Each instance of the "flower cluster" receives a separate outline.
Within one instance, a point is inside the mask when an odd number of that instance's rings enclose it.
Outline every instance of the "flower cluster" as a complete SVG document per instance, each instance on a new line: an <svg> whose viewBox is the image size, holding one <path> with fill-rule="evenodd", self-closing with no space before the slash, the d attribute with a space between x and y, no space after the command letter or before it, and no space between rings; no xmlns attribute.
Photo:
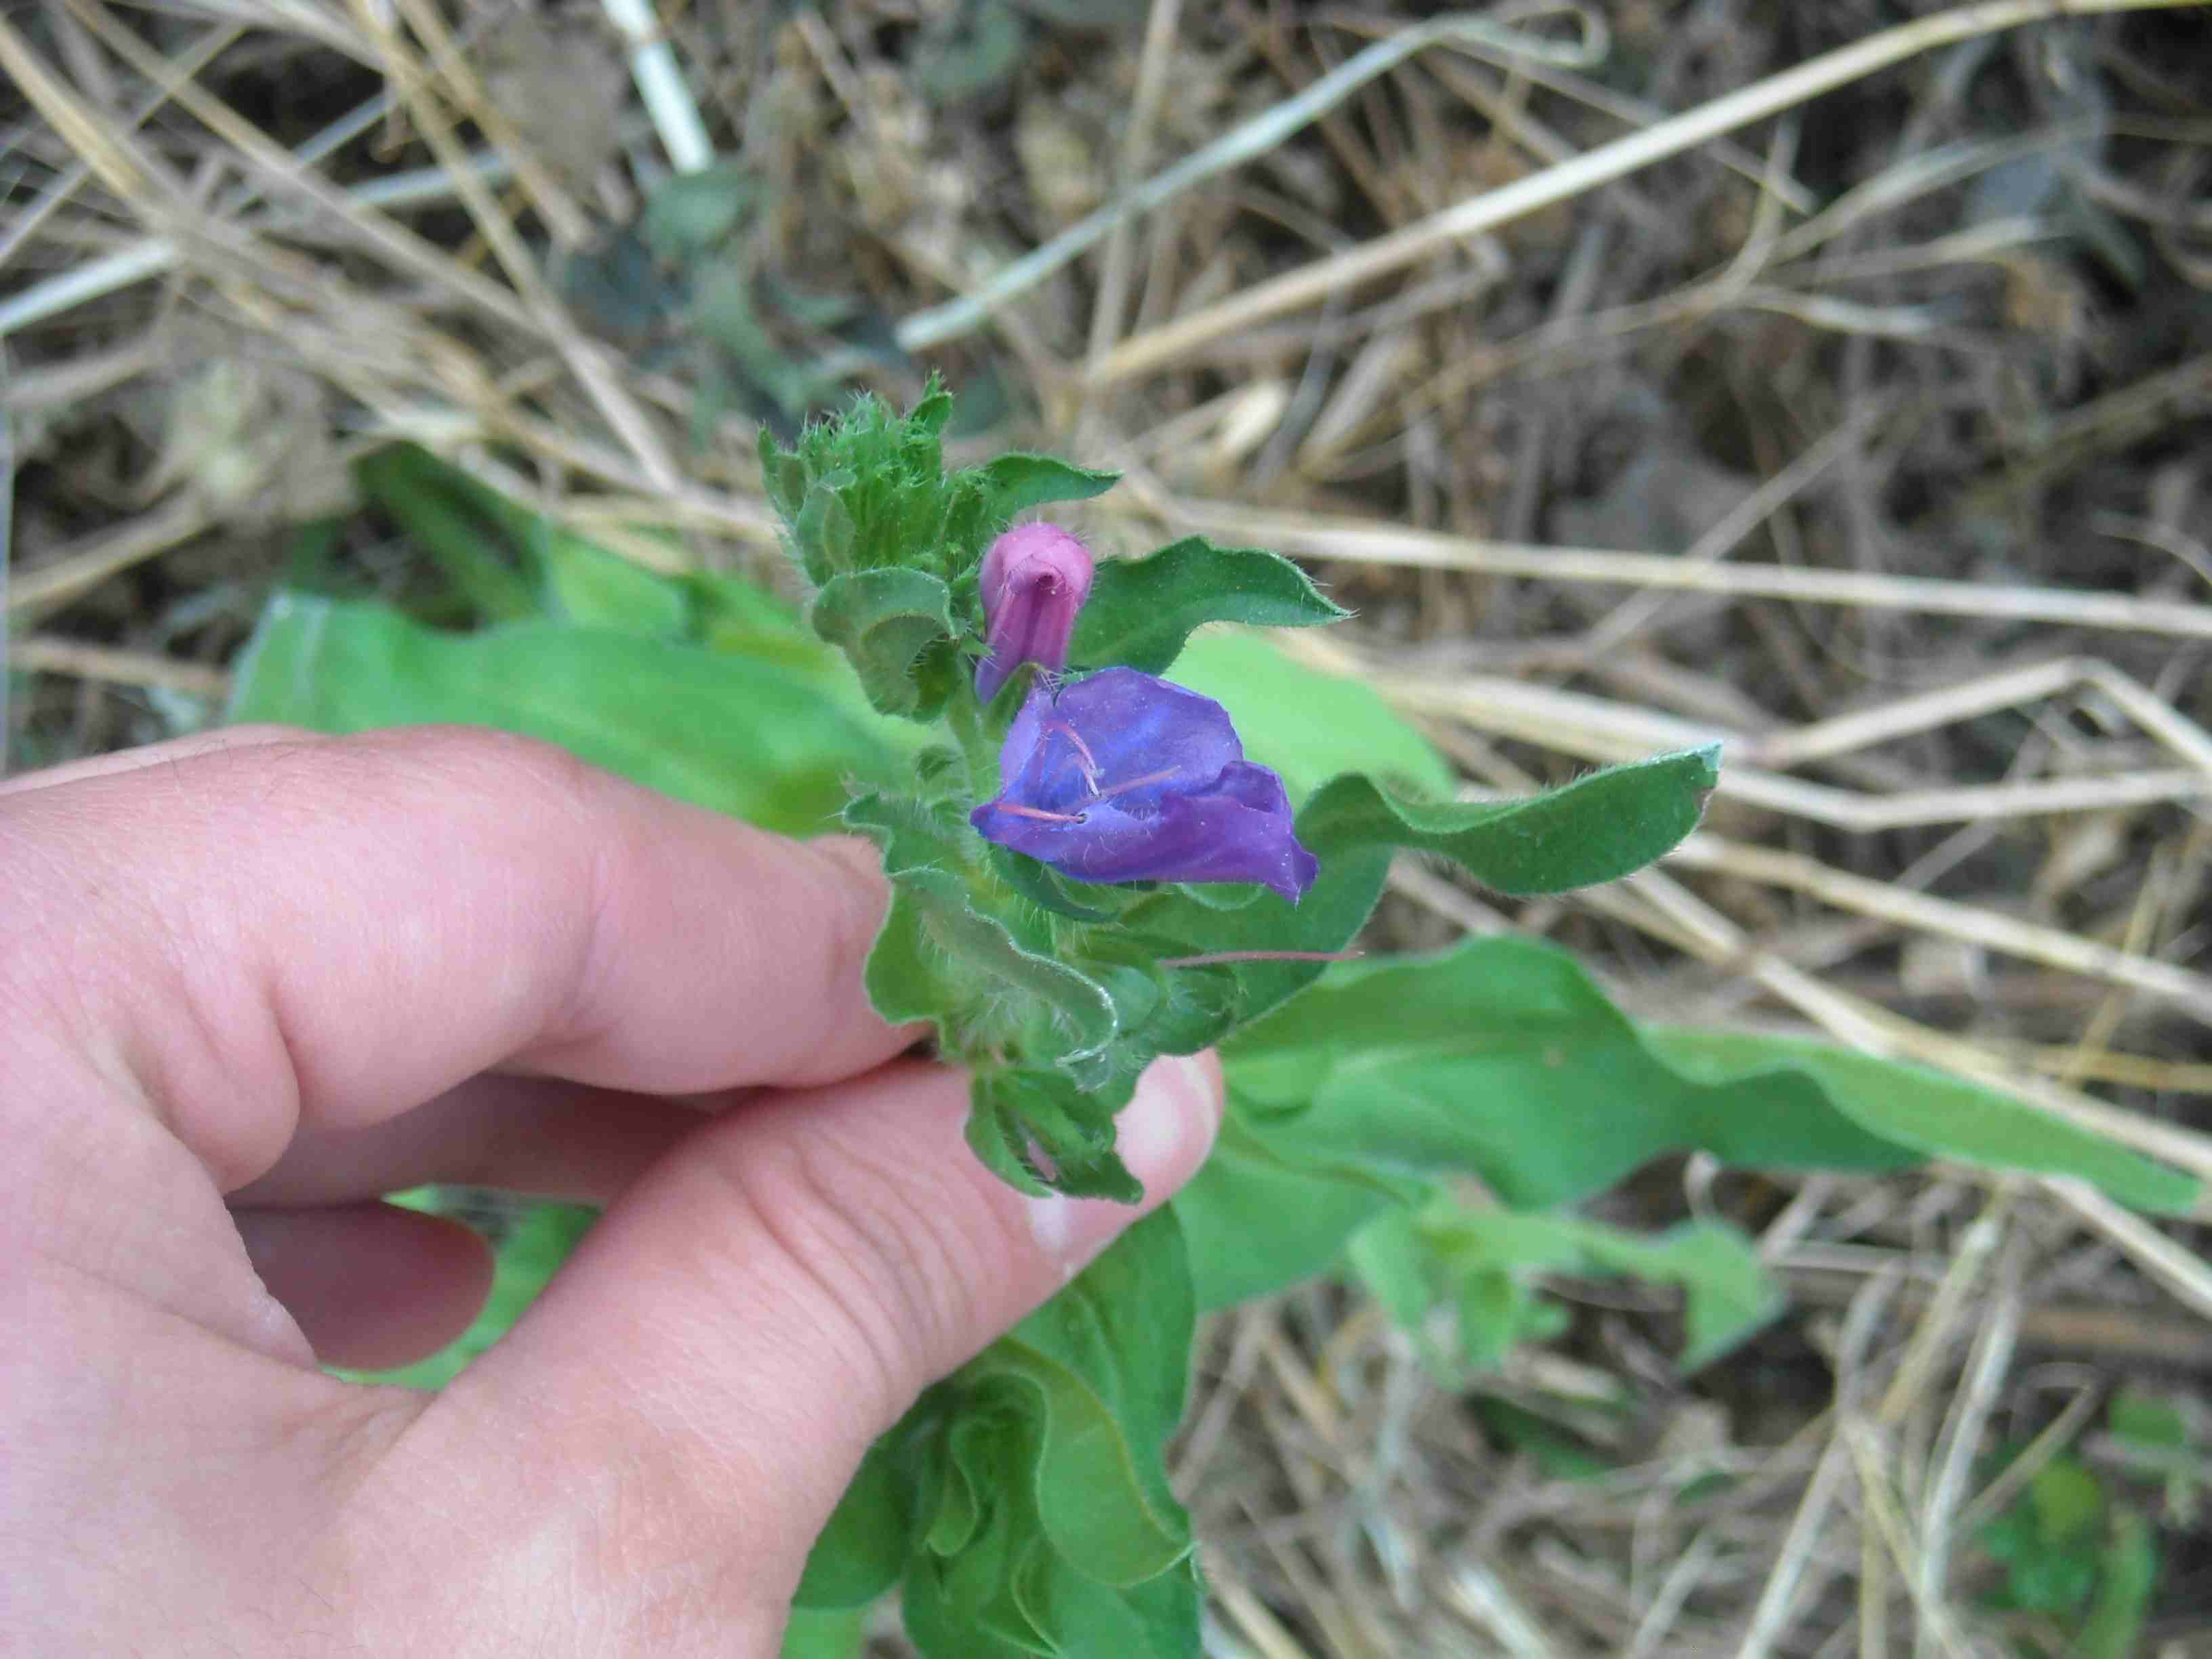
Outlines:
<svg viewBox="0 0 2212 1659"><path fill-rule="evenodd" d="M1246 759L1227 711L1212 699L1132 668L1113 667L1061 686L1040 678L1008 730L1000 757L1001 791L974 811L969 821L981 836L1081 881L1108 883L1142 880L1261 883L1294 903L1316 878L1318 862L1296 839L1289 797L1278 773ZM1056 670L1064 665L1076 613L1090 587L1091 557L1078 540L1054 526L1037 525L1007 532L986 556L982 586L989 653L978 669L977 692L988 700L1022 660Z"/></svg>

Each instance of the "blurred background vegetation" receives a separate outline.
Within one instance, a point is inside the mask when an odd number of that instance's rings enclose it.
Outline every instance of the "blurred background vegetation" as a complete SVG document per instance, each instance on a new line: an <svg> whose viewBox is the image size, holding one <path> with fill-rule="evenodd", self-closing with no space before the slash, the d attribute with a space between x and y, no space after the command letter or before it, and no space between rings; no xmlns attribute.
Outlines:
<svg viewBox="0 0 2212 1659"><path fill-rule="evenodd" d="M668 719L664 787L746 775L738 739L686 718L682 669L610 645L586 664L524 627L491 659L455 654L465 619L619 616L638 635L732 643L816 687L790 711L798 792L717 803L799 830L878 750L866 710L735 577L790 597L753 444L866 386L907 402L933 368L959 392L960 458L1021 445L1127 474L1069 520L1108 554L1195 532L1297 555L1358 617L1278 659L1224 636L1199 668L1248 690L1266 674L1278 754L1317 727L1379 750L1423 735L1475 787L1562 781L1593 763L1721 737L1729 763L1705 830L1644 876L1568 898L1511 904L1408 861L1377 927L1405 949L1513 927L1571 946L1625 1008L1676 1025L1809 1030L2000 1085L2200 1176L2212 1175L2212 18L2202 8L1657 0L1486 12L1245 0L875 0L596 8L549 0L40 0L0 15L0 570L6 580L5 761L15 771L194 730L311 685L318 724L495 717L592 751L599 734L557 717L565 677L618 678ZM1759 1177L1666 1158L1586 1210L1642 1231L1722 1220L1749 1234L1788 1305L1747 1342L1705 1354L1689 1269L1584 1255L1571 1229L1460 1263L1496 1316L1467 1364L1400 1332L1370 1292L1329 1282L1214 1318L1174 1471L1201 1536L1218 1650L1253 1656L2212 1653L2212 1284L2201 1216L2150 1224L2072 1184L1968 1173ZM581 1221L540 1211L514 1231L500 1294L527 1294Z"/></svg>

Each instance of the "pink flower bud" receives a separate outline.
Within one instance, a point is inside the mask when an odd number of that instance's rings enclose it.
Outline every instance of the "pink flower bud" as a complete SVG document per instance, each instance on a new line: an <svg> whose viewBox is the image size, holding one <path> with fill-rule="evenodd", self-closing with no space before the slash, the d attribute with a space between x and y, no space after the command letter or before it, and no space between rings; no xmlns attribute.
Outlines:
<svg viewBox="0 0 2212 1659"><path fill-rule="evenodd" d="M1076 617L1090 591L1094 568L1092 557L1079 539L1056 526L1041 522L1016 526L1000 536L987 552L979 577L985 618L987 653L976 669L976 695L988 704L1020 663L1035 662L1051 671L1064 667Z"/></svg>

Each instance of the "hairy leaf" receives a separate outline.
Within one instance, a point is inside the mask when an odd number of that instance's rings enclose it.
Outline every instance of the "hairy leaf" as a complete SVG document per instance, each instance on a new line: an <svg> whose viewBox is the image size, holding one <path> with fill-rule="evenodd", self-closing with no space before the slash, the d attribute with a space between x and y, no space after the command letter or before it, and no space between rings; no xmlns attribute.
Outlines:
<svg viewBox="0 0 2212 1659"><path fill-rule="evenodd" d="M1070 661L1084 669L1121 665L1160 675L1176 659L1193 630L1209 623L1224 622L1272 626L1311 626L1340 621L1348 614L1322 595L1299 566L1277 554L1256 550L1218 548L1200 536L1180 540L1139 561L1109 560L1098 566L1071 645Z"/></svg>
<svg viewBox="0 0 2212 1659"><path fill-rule="evenodd" d="M1063 1073L1038 1066L979 1068L974 1076L966 1138L981 1162L1011 1186L1037 1197L1057 1192L1071 1198L1099 1198L1132 1205L1142 1200L1143 1188L1116 1153L1114 1114L1127 1096L1080 1089Z"/></svg>
<svg viewBox="0 0 2212 1659"><path fill-rule="evenodd" d="M1717 775L1717 746L1608 768L1544 793L1520 799L1481 803L1427 803L1395 795L1359 774L1337 778L1315 794L1297 817L1298 837L1323 860L1349 851L1376 846L1406 848L1446 856L1500 892L1522 895L1551 893L1617 878L1641 868L1675 845L1694 828Z"/></svg>
<svg viewBox="0 0 2212 1659"><path fill-rule="evenodd" d="M1004 454L975 468L987 493L990 511L1001 520L1009 520L1020 513L1045 505L1091 499L1109 491L1122 475L1118 471L1081 468L1054 457L1018 453Z"/></svg>
<svg viewBox="0 0 2212 1659"><path fill-rule="evenodd" d="M1070 885L1080 885L1090 890L1109 894L1115 890L1086 884L1072 884L1035 859L994 844L988 853L994 872L1025 900L1046 911L1075 921L1089 923L1112 922L1116 912L1078 904L1066 890Z"/></svg>
<svg viewBox="0 0 2212 1659"><path fill-rule="evenodd" d="M1066 1033L1066 1047L1054 1057L1079 1079L1089 1076L1115 1031L1115 1004L1102 987L1079 972L1020 946L1003 922L975 909L960 878L939 871L914 868L895 877L892 906L866 969L866 988L878 1012L895 1023L927 1019L961 1030L978 1002L995 997L1021 999L1050 1017Z"/></svg>
<svg viewBox="0 0 2212 1659"><path fill-rule="evenodd" d="M848 572L833 578L817 592L810 611L811 623L822 637L846 653L873 706L883 714L928 720L942 702L916 676L917 661L933 646L948 645L955 634L945 580L924 572L897 568Z"/></svg>
<svg viewBox="0 0 2212 1659"><path fill-rule="evenodd" d="M790 525L791 541L803 570L814 583L823 585L854 569L861 558L861 532L846 496L848 491L858 495L857 483L848 470L840 469L827 473L806 489L800 507Z"/></svg>

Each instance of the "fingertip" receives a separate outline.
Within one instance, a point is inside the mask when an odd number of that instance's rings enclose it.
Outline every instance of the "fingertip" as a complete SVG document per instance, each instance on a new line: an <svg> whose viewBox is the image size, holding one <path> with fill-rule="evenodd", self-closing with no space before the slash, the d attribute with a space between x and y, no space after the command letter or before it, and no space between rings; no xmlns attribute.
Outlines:
<svg viewBox="0 0 2212 1659"><path fill-rule="evenodd" d="M1116 1119L1116 1152L1144 1188L1144 1200L1133 1207L1102 1200L1073 1200L1054 1196L1029 1200L1027 1210L1030 1229L1041 1249L1070 1277L1139 1218L1170 1198L1197 1173L1209 1154L1224 1109L1225 1092L1218 1057L1209 1049L1195 1055L1166 1055L1155 1060L1139 1078L1133 1097Z"/></svg>
<svg viewBox="0 0 2212 1659"><path fill-rule="evenodd" d="M1116 1150L1145 1188L1146 1209L1174 1195L1197 1171L1209 1154L1224 1112L1224 1091L1218 1059L1210 1049L1195 1055L1165 1055L1155 1060L1140 1077L1133 1097L1117 1121Z"/></svg>

